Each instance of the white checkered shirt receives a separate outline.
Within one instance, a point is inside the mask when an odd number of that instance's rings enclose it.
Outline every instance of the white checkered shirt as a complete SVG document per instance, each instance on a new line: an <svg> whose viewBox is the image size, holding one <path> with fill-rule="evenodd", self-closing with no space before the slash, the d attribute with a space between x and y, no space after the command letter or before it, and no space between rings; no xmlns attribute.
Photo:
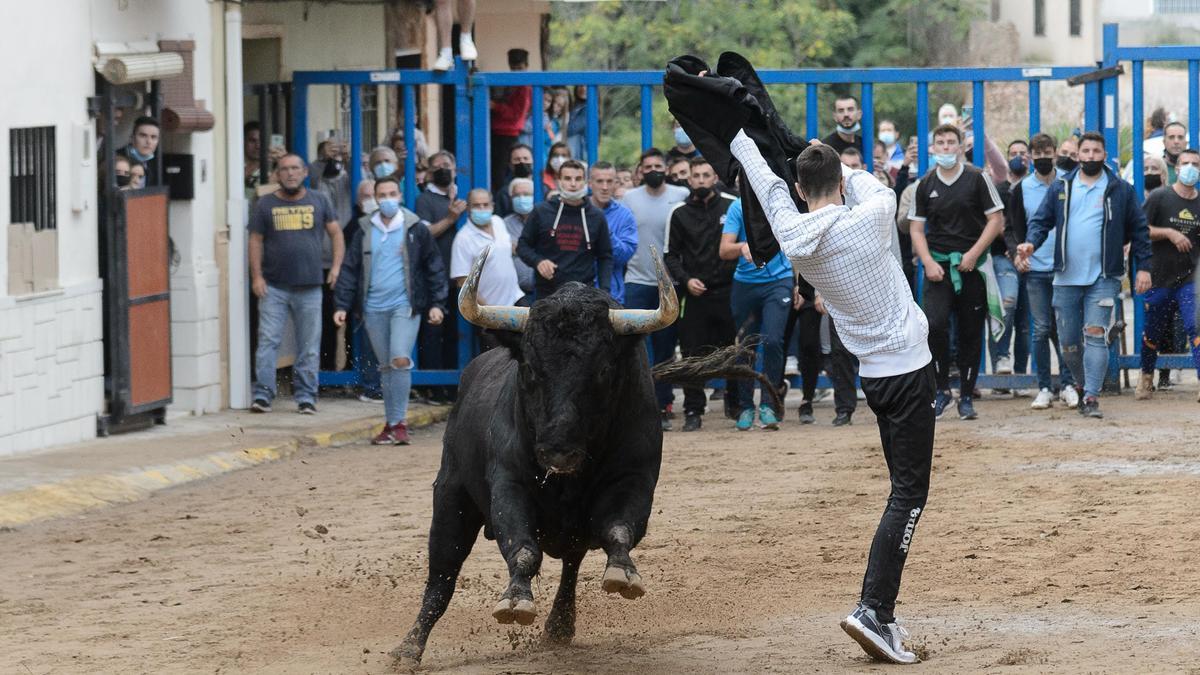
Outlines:
<svg viewBox="0 0 1200 675"><path fill-rule="evenodd" d="M932 360L927 344L928 324L925 315L915 303L901 267L891 248L891 230L895 227L896 195L868 172L843 168L847 206L827 206L815 212L801 214L794 204L786 182L771 171L754 142L741 131L730 146L765 211L777 241L795 269L820 293L845 347L860 359L860 375L873 378L904 374L922 368Z"/></svg>

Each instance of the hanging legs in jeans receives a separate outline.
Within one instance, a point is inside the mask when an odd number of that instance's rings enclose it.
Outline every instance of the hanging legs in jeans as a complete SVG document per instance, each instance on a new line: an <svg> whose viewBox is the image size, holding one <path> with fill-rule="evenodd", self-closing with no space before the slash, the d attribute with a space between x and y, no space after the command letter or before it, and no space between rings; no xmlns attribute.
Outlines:
<svg viewBox="0 0 1200 675"><path fill-rule="evenodd" d="M1053 345L1060 367L1060 381L1063 387L1075 385L1069 369L1065 366L1057 335L1057 327L1052 303L1053 295L1053 272L1042 272L1030 271L1025 276L1025 281L1028 292L1032 328L1033 350L1039 389L1053 389L1051 354L1051 345Z"/></svg>
<svg viewBox="0 0 1200 675"><path fill-rule="evenodd" d="M405 422L411 385L412 354L421 324L421 317L406 306L389 312L369 312L364 315L364 320L372 348L380 365L387 425L393 425Z"/></svg>
<svg viewBox="0 0 1200 675"><path fill-rule="evenodd" d="M1145 323L1141 359L1141 369L1143 373L1154 373L1160 346L1171 345L1172 318L1177 310L1183 323L1193 358L1193 362L1200 373L1200 341L1197 341L1194 284L1189 282L1173 288L1153 288L1144 295Z"/></svg>
<svg viewBox="0 0 1200 675"><path fill-rule="evenodd" d="M259 319L255 367L254 399L272 402L276 395L276 368L278 351L289 316L295 329L297 352L294 366L293 397L297 404L317 402L319 355L322 327L321 307L322 299L322 286L294 287L280 287L268 285L267 295L258 301Z"/></svg>
<svg viewBox="0 0 1200 675"><path fill-rule="evenodd" d="M758 336L763 350L762 371L777 388L781 385L784 367L783 346L784 323L789 315L792 301L792 282L790 278L758 284L734 281L731 297L732 316L740 338L747 336ZM745 380L737 380L733 384L737 391L738 403L741 411L754 409L754 382ZM760 403L771 404L771 396L765 394L760 396ZM775 410L776 416L782 416L782 410Z"/></svg>
<svg viewBox="0 0 1200 675"><path fill-rule="evenodd" d="M935 367L937 389L941 391L949 391L950 348L949 335L951 314L956 317L957 362L960 374L960 396L971 397L974 389L982 352L983 332L987 314L986 286L982 274L976 271L961 273L962 285L961 292L956 293L953 287L948 264L943 263L944 279L935 283L926 278L924 286L924 308L929 324L929 343Z"/></svg>
<svg viewBox="0 0 1200 675"><path fill-rule="evenodd" d="M1020 289L1020 277L1013 263L1003 256L993 256L992 260L1001 297L1004 322L1004 330L1000 338L994 340L989 338L989 350L993 369L995 369L998 361L1003 358L1012 356L1014 326Z"/></svg>
<svg viewBox="0 0 1200 675"><path fill-rule="evenodd" d="M1057 323L1063 358L1076 382L1084 382L1084 396L1096 397L1101 390L1108 366L1108 334L1113 322L1115 301L1120 289L1120 278L1100 278L1090 286L1053 286L1053 305L1057 315Z"/></svg>

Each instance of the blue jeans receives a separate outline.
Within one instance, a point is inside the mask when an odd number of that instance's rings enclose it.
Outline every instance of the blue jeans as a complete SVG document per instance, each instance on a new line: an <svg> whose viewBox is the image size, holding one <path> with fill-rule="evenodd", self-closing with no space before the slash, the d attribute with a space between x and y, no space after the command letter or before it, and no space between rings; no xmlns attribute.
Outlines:
<svg viewBox="0 0 1200 675"><path fill-rule="evenodd" d="M1109 360L1108 333L1113 323L1115 302L1120 289L1120 278L1099 277L1091 286L1068 286L1056 285L1053 289L1053 306L1057 314L1058 332L1064 360L1077 382L1083 380L1085 396L1097 397L1102 388Z"/></svg>
<svg viewBox="0 0 1200 675"><path fill-rule="evenodd" d="M792 279L786 278L765 283L745 283L734 280L731 295L731 310L739 336L760 335L762 349L762 371L776 387L782 381L784 362L783 337L792 302ZM754 383L746 380L737 380L738 403L742 411L754 408ZM767 403L771 400L768 394L761 397L761 403Z"/></svg>
<svg viewBox="0 0 1200 675"><path fill-rule="evenodd" d="M411 371L413 367L413 351L421 324L421 315L413 312L409 307L404 306L391 311L364 313L364 322L373 351L378 361L381 375L386 421L390 425L405 422L411 386Z"/></svg>
<svg viewBox="0 0 1200 675"><path fill-rule="evenodd" d="M989 348L993 369L999 357L1014 356L1014 373L1025 373L1028 359L1028 325L1025 307L1028 301L1024 277L1018 273L1014 265L1006 256L992 256L993 265L1001 297L1004 314L1004 332L998 340L989 340Z"/></svg>
<svg viewBox="0 0 1200 675"><path fill-rule="evenodd" d="M255 358L255 372L254 399L270 402L276 397L276 367L278 352L289 315L295 328L297 352L294 367L293 397L297 403L316 403L318 384L319 353L322 328L322 286L298 287L280 287L268 285L266 296L258 300L259 317L258 340Z"/></svg>
<svg viewBox="0 0 1200 675"><path fill-rule="evenodd" d="M1060 364L1065 364L1058 342L1053 305L1053 272L1042 272L1032 271L1025 274L1024 279L1028 294L1030 313L1032 324L1033 352L1039 389L1052 389L1052 380L1051 355L1050 348L1053 343ZM1063 367L1060 379L1063 386L1073 385L1074 381L1069 370Z"/></svg>
<svg viewBox="0 0 1200 675"><path fill-rule="evenodd" d="M1179 312L1192 352L1194 364L1200 372L1200 342L1196 338L1194 285L1191 281L1174 288L1153 288L1144 295L1145 319L1143 342L1141 354L1141 368L1143 373L1153 373L1155 369L1160 345L1170 345L1173 319L1175 312Z"/></svg>
<svg viewBox="0 0 1200 675"><path fill-rule="evenodd" d="M676 323L650 334L647 339L647 348L652 364L656 365L673 360L678 333ZM644 284L627 283L625 289L626 300L625 307L631 309L657 309L659 305L658 298L658 287ZM660 409L674 402L674 394L669 383L655 382L656 399Z"/></svg>

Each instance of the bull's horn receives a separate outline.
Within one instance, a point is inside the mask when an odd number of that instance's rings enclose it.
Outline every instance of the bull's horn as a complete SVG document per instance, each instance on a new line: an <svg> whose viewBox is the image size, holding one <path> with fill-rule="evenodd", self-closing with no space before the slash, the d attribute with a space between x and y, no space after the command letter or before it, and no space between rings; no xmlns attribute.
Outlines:
<svg viewBox="0 0 1200 675"><path fill-rule="evenodd" d="M609 310L610 322L616 334L626 335L651 333L671 325L677 318L679 311L678 299L671 280L655 247L651 246L651 254L655 264L659 290L659 308L655 310L643 310L629 309Z"/></svg>
<svg viewBox="0 0 1200 675"><path fill-rule="evenodd" d="M459 312L469 322L479 327L516 332L523 332L528 318L529 309L524 307L479 305L477 300L478 284L486 260L491 250L491 246L487 246L478 256L466 281L459 294L458 300Z"/></svg>

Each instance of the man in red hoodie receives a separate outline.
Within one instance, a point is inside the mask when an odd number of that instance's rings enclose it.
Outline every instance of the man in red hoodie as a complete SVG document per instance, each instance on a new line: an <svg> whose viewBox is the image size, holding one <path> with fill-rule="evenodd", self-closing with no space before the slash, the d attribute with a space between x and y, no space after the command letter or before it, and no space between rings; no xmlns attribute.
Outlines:
<svg viewBox="0 0 1200 675"><path fill-rule="evenodd" d="M515 145L530 112L532 91L530 86L496 87L490 102L491 118L491 181L493 186L498 186L503 182L508 169L511 148ZM525 71L528 67L528 50L516 48L508 50L507 55L509 66L512 71Z"/></svg>

